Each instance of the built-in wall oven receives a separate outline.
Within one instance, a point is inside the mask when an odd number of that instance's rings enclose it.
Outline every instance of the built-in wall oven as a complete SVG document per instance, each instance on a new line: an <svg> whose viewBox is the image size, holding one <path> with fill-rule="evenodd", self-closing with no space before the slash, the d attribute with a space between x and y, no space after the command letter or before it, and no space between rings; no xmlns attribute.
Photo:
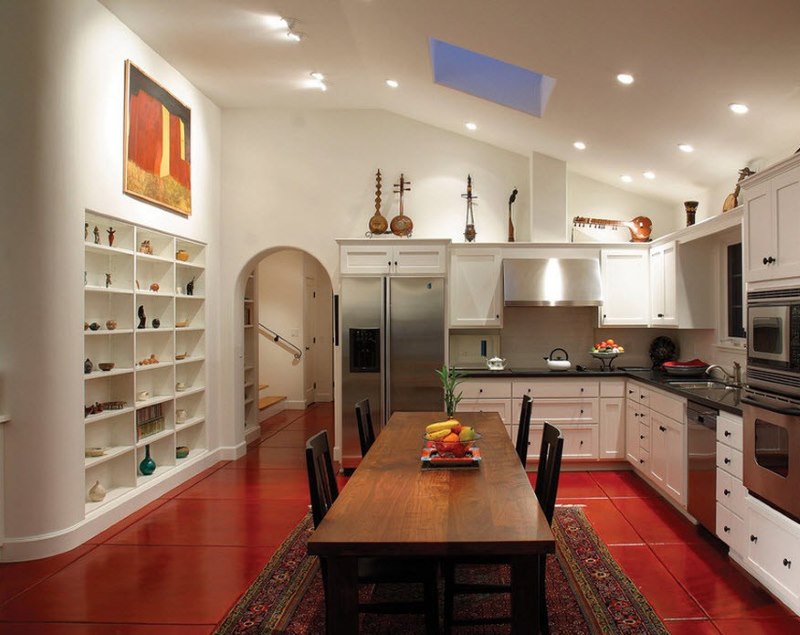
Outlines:
<svg viewBox="0 0 800 635"><path fill-rule="evenodd" d="M748 346L747 385L773 392L800 397L800 288L791 288L750 291L747 296L748 317L747 342Z"/></svg>
<svg viewBox="0 0 800 635"><path fill-rule="evenodd" d="M750 493L776 509L800 522L800 400L789 397L748 388L741 400L743 411L743 433L744 485Z"/></svg>

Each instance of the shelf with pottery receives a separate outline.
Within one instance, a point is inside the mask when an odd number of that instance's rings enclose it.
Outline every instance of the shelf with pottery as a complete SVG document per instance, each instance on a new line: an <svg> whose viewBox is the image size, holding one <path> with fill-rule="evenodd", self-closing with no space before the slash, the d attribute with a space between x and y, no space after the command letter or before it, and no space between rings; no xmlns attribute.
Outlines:
<svg viewBox="0 0 800 635"><path fill-rule="evenodd" d="M118 456L133 451L135 446L131 445L126 446L112 446L108 447L100 446L88 446L91 448L102 448L103 454L99 456L87 456L84 460L84 466L87 469L114 459Z"/></svg>
<svg viewBox="0 0 800 635"><path fill-rule="evenodd" d="M155 442L165 438L172 438L174 435L174 428L168 427L162 431L145 436L137 440L135 447L138 448L142 448ZM165 425L169 425L166 422Z"/></svg>

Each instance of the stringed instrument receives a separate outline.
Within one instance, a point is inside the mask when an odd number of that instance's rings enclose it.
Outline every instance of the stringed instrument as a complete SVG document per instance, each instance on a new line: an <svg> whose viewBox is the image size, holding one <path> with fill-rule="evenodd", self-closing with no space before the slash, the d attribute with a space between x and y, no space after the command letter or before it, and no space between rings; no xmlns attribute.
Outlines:
<svg viewBox="0 0 800 635"><path fill-rule="evenodd" d="M605 228L609 227L616 229L620 227L625 227L630 231L631 237L631 242L649 242L652 229L652 222L647 216L638 216L629 221L623 221L603 219L596 219L584 217L577 217L573 218L573 226L581 227Z"/></svg>

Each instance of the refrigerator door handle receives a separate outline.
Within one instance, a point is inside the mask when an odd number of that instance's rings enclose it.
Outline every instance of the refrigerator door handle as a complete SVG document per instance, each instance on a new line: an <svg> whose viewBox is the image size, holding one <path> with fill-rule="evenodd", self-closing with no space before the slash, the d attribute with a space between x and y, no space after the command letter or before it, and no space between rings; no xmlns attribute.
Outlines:
<svg viewBox="0 0 800 635"><path fill-rule="evenodd" d="M382 427L386 425L391 414L390 410L391 406L390 393L391 379L390 363L390 318L389 320L390 311L391 297L389 279L384 276L382 285L383 291L383 299L381 313L382 336L381 341L383 366L382 381L382 420L380 423Z"/></svg>

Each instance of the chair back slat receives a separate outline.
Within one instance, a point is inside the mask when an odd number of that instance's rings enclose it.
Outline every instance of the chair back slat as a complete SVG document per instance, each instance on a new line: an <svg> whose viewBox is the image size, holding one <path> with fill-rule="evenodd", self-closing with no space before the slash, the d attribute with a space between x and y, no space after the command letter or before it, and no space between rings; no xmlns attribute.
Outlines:
<svg viewBox="0 0 800 635"><path fill-rule="evenodd" d="M543 432L536 480L535 493L549 524L552 522L557 493L564 439L557 427L545 422Z"/></svg>
<svg viewBox="0 0 800 635"><path fill-rule="evenodd" d="M355 411L358 427L360 445L363 458L371 447L375 440L374 430L371 415L370 405L368 398L355 403Z"/></svg>
<svg viewBox="0 0 800 635"><path fill-rule="evenodd" d="M524 469L527 465L527 459L529 443L529 438L530 424L532 409L532 398L528 395L523 395L516 444L516 451Z"/></svg>
<svg viewBox="0 0 800 635"><path fill-rule="evenodd" d="M339 491L334 472L327 432L323 430L310 438L306 444L306 457L312 512L315 528L319 525L338 496Z"/></svg>

